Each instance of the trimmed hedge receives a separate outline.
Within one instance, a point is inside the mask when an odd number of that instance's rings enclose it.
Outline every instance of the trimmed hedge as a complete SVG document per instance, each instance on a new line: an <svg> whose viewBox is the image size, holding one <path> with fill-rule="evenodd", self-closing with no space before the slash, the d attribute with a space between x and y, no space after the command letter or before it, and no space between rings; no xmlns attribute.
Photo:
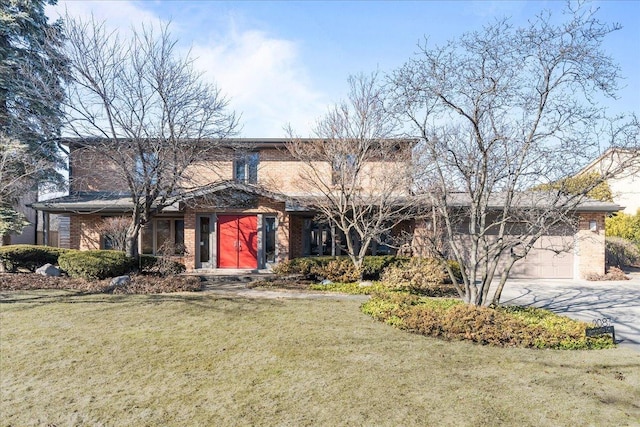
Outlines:
<svg viewBox="0 0 640 427"><path fill-rule="evenodd" d="M6 272L15 272L19 269L26 269L33 272L38 268L47 263L54 264L58 264L58 260L60 255L67 252L68 249L47 246L27 245L9 245L0 247L0 262Z"/></svg>
<svg viewBox="0 0 640 427"><path fill-rule="evenodd" d="M321 257L313 257L297 258L280 263L274 267L274 272L280 275L299 274L308 279L316 280L322 278L328 278L342 275L351 276L353 273L349 271L344 262L351 263L350 259L345 256L336 257L328 256ZM388 255L382 256L368 256L363 259L363 278L367 280L379 280L382 273L388 266L408 263L411 258Z"/></svg>
<svg viewBox="0 0 640 427"><path fill-rule="evenodd" d="M90 280L100 280L110 277L114 277L126 274L137 269L138 265L137 259L128 257L124 252L109 250L90 250L86 251L70 250L60 255L58 261L59 267L71 277L78 277Z"/></svg>
<svg viewBox="0 0 640 427"><path fill-rule="evenodd" d="M540 308L507 306L483 307L468 305L457 299L436 299L422 298L406 293L386 293L374 296L362 306L362 311L376 319L396 327L420 334L448 340L466 340L485 345L505 347L544 348L555 349L598 349L615 347L610 337L585 337L585 329L589 324L558 315Z"/></svg>
<svg viewBox="0 0 640 427"><path fill-rule="evenodd" d="M425 290L436 287L444 282L447 275L443 267L441 262L434 259L424 258L412 258L406 265L400 265L390 266L384 270L381 279L384 285L390 289L397 290L406 290L416 292Z"/></svg>
<svg viewBox="0 0 640 427"><path fill-rule="evenodd" d="M273 270L277 275L288 275L292 274L301 275L306 279L313 280L327 279L340 282L357 281L359 278L348 257L344 256L337 257L327 256L320 257L309 257L297 258L282 262L276 265ZM363 280L380 280L384 271L389 268L396 267L401 268L409 265L418 258L389 255L382 256L366 256L363 261L362 272ZM450 260L448 262L460 282L461 279L460 266L456 261ZM445 271L444 283L452 283Z"/></svg>

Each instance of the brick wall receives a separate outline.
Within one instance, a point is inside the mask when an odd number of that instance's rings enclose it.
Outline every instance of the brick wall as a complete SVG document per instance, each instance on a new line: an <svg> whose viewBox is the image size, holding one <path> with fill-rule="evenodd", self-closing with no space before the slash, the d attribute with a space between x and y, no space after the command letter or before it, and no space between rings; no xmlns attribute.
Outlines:
<svg viewBox="0 0 640 427"><path fill-rule="evenodd" d="M100 155L93 151L81 148L73 147L70 153L70 191L127 191L128 187L125 180L120 176L119 167L105 157Z"/></svg>
<svg viewBox="0 0 640 427"><path fill-rule="evenodd" d="M289 228L290 230L289 249L290 259L301 257L303 253L303 225L304 217L296 215L291 215L289 220L290 224Z"/></svg>
<svg viewBox="0 0 640 427"><path fill-rule="evenodd" d="M184 243L186 251L184 259L184 263L188 271L195 269L196 243L196 211L191 208L187 207L184 214Z"/></svg>
<svg viewBox="0 0 640 427"><path fill-rule="evenodd" d="M128 191L128 187L119 167L105 156L101 156L93 150L74 147L71 149L70 164L71 175L70 184L71 191ZM313 186L306 186L300 177L307 168L305 164L294 159L284 147L279 149L273 148L261 148L258 170L258 184L277 192L288 193L317 193ZM211 158L189 166L184 173L184 185L191 187L198 185L205 185L220 181L233 179L233 163L234 153L231 149L228 153L220 153L217 158ZM365 191L382 188L389 183L389 177L400 178L407 167L403 162L385 161L376 161L366 165L361 183ZM313 166L325 176L324 181L329 182L331 178L331 165L325 162L320 162Z"/></svg>
<svg viewBox="0 0 640 427"><path fill-rule="evenodd" d="M99 233L96 231L96 227L102 219L100 215L70 215L70 248L83 250L100 249L101 245L100 246L101 241Z"/></svg>

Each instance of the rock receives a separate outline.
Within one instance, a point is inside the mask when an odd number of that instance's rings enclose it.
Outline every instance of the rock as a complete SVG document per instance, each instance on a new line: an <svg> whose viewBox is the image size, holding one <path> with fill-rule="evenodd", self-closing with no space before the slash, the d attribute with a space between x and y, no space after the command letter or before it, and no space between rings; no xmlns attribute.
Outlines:
<svg viewBox="0 0 640 427"><path fill-rule="evenodd" d="M61 273L60 269L56 267L49 263L48 263L44 265L35 270L35 272L42 275L47 276L60 277Z"/></svg>
<svg viewBox="0 0 640 427"><path fill-rule="evenodd" d="M110 287L114 287L123 286L130 284L131 280L129 275L124 275L122 276L115 277L111 280L110 285Z"/></svg>
<svg viewBox="0 0 640 427"><path fill-rule="evenodd" d="M363 281L359 283L359 287L370 287L374 284L370 281Z"/></svg>
<svg viewBox="0 0 640 427"><path fill-rule="evenodd" d="M330 280L326 279L324 280L322 280L321 284L324 285L328 285L334 283Z"/></svg>

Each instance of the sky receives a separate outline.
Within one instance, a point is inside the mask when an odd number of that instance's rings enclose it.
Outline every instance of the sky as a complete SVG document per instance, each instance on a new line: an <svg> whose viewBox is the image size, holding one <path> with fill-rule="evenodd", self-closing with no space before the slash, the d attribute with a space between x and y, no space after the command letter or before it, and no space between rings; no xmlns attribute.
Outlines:
<svg viewBox="0 0 640 427"><path fill-rule="evenodd" d="M215 83L230 99L230 107L242 115L240 136L250 138L276 138L285 136L284 127L289 123L298 135L309 136L315 121L327 111L328 107L346 97L348 76L378 71L382 74L394 71L416 55L419 45L427 39L429 44L440 45L469 31L481 30L482 26L500 18L509 17L515 25L524 24L545 8L559 16L566 3L559 1L228 1L168 1L158 0L136 1L58 1L58 5L47 7L47 15L53 20L66 11L73 16L103 20L114 30L127 31L144 23L170 23L171 32L178 40L183 53L190 53L204 78ZM632 112L640 113L640 0L607 0L590 2L591 7L599 8L597 17L605 22L622 24L622 29L611 34L605 39L604 48L620 66L624 79L617 99L605 102L611 113Z"/></svg>

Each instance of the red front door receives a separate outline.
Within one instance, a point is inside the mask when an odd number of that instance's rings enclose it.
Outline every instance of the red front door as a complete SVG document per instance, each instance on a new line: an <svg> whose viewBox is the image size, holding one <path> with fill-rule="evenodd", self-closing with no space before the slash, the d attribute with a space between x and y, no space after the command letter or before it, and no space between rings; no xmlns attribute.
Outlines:
<svg viewBox="0 0 640 427"><path fill-rule="evenodd" d="M218 219L218 268L249 268L253 269L257 268L257 216L220 215Z"/></svg>

